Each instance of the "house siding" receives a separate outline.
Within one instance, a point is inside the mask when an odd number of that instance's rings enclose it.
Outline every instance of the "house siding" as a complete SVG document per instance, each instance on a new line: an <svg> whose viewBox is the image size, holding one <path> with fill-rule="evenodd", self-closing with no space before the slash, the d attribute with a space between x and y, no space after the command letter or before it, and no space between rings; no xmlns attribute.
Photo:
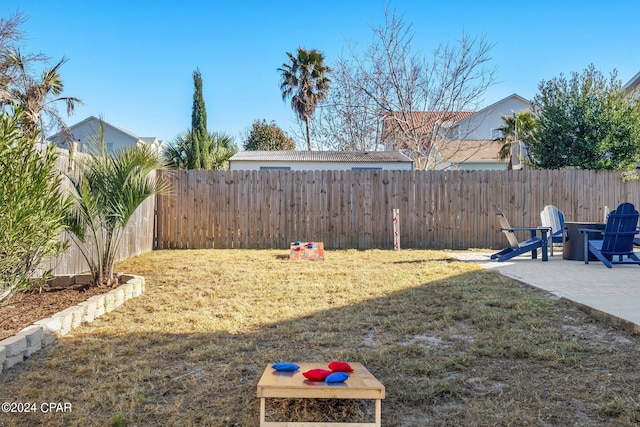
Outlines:
<svg viewBox="0 0 640 427"><path fill-rule="evenodd" d="M472 116L460 121L454 135L450 135L451 138L455 138L472 140L493 139L493 131L504 126L503 116L507 116L530 108L530 103L524 101L517 97L512 97L480 111Z"/></svg>
<svg viewBox="0 0 640 427"><path fill-rule="evenodd" d="M298 171L305 170L364 170L368 169L385 170L413 170L413 160L398 152L336 151L298 151L288 150L286 151L241 151L230 158L229 165L229 170L259 170L274 169Z"/></svg>
<svg viewBox="0 0 640 427"><path fill-rule="evenodd" d="M410 162L399 162L389 163L373 162L369 163L361 162L326 162L292 161L252 161L234 160L230 162L229 170L258 170L267 168L287 168L292 171L313 170L353 170L372 169L395 170L411 170L414 165Z"/></svg>
<svg viewBox="0 0 640 427"><path fill-rule="evenodd" d="M99 141L100 127L99 122L89 122L82 126L72 130L73 135L75 140L79 142L79 147L77 148L81 151L86 151L87 147L94 141ZM104 125L104 140L107 144L110 151L121 149L127 146L135 146L138 140L114 128Z"/></svg>
<svg viewBox="0 0 640 427"><path fill-rule="evenodd" d="M125 129L113 125L107 122L103 121L104 140L107 145L108 151L120 150L125 147L135 146L139 144L146 144L150 146L157 152L161 152L163 148L163 143L154 137L141 138ZM69 127L74 139L78 144L77 150L81 151L87 151L93 142L100 142L100 119L91 116L86 119L76 124ZM62 147L66 147L67 142L59 132L48 139Z"/></svg>

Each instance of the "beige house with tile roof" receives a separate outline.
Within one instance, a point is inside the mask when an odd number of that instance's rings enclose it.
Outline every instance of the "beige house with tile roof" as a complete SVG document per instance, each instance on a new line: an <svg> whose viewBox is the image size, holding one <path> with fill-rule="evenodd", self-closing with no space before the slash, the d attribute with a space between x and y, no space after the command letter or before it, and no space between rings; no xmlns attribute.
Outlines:
<svg viewBox="0 0 640 427"><path fill-rule="evenodd" d="M517 94L514 94L475 112L425 112L397 113L387 116L383 122L383 127L387 143L386 150L406 150L407 146L402 140L403 131L423 132L424 138L422 156L428 157L431 169L481 169L507 170L513 161L517 162L517 158L501 160L498 156L502 143L495 140L501 136L499 129L505 124L502 118L531 108L530 102ZM430 145L435 141L434 148Z"/></svg>
<svg viewBox="0 0 640 427"><path fill-rule="evenodd" d="M463 170L507 170L509 167L510 159L499 159L499 153L502 146L502 142L491 140L449 140L438 150L441 164L447 163L448 169Z"/></svg>

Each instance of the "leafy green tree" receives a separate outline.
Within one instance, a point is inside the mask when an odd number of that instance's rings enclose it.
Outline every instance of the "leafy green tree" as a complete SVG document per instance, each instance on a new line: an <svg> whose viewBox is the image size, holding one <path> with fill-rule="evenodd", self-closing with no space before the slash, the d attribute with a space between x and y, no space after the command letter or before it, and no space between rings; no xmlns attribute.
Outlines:
<svg viewBox="0 0 640 427"><path fill-rule="evenodd" d="M159 181L152 172L162 166L156 153L149 146L128 147L108 153L104 138L104 130L101 124L99 138L93 150L85 157L78 159L79 175L68 175L73 185L72 202L72 210L67 219L67 225L90 268L94 284L110 286L114 283L113 268L117 251L122 239L124 230L135 211L147 198L159 193L169 192L167 185Z"/></svg>
<svg viewBox="0 0 640 427"><path fill-rule="evenodd" d="M326 98L331 80L327 76L332 70L324 64L324 55L316 49L309 50L299 47L296 55L286 52L290 62L282 65L278 70L281 74L280 88L283 100L290 98L292 108L300 120L304 121L306 129L307 150L312 150L310 129L311 123L311 118L318 104Z"/></svg>
<svg viewBox="0 0 640 427"><path fill-rule="evenodd" d="M253 122L251 129L244 143L244 149L251 151L264 151L287 150L295 150L295 143L283 130L278 127L274 121L267 123L264 119L261 121L257 120Z"/></svg>
<svg viewBox="0 0 640 427"><path fill-rule="evenodd" d="M574 167L584 169L627 169L635 165L640 158L640 108L632 94L625 92L614 71L608 80L591 64L580 74L573 72L569 80L562 75L549 81L543 81L538 85L539 92L533 100L533 112L538 122L538 127L528 147L535 166L548 169L558 169L566 167Z"/></svg>
<svg viewBox="0 0 640 427"><path fill-rule="evenodd" d="M69 208L69 200L58 190L63 176L56 166L57 153L53 146L48 146L41 152L33 148L38 135L25 135L21 130L22 112L19 108L11 115L7 112L0 113L0 207L0 286L0 301L7 298L16 290L28 288L33 277L45 257L58 254L66 247L59 237L64 227L64 221ZM45 272L43 277L47 277L49 272Z"/></svg>

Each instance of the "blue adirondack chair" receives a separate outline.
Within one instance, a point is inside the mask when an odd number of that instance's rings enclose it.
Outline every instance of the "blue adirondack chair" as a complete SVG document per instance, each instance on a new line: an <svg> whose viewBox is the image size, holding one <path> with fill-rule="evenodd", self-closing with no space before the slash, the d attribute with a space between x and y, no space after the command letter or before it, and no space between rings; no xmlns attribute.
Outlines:
<svg viewBox="0 0 640 427"><path fill-rule="evenodd" d="M542 226L551 228L551 233L550 237L551 243L563 243L564 229L564 214L555 205L546 205L540 213L541 221Z"/></svg>
<svg viewBox="0 0 640 427"><path fill-rule="evenodd" d="M505 235L510 246L492 255L490 259L497 259L498 262L502 262L524 253L531 252L532 259L536 259L538 247L542 253L542 261L548 261L548 252L547 254L548 240L547 234L550 230L550 227L511 227L505 216L498 206L494 205L496 215L499 221L500 229ZM524 231L522 230L531 232L531 238L523 242L519 242L514 231ZM537 231L540 231L541 236L537 237Z"/></svg>
<svg viewBox="0 0 640 427"><path fill-rule="evenodd" d="M585 264L588 264L589 253L594 254L606 267L611 268L613 264L636 264L640 265L640 253L633 253L634 238L638 233L638 221L639 215L633 204L629 203L623 203L618 206L616 210L611 212L608 217L605 229L601 234L598 239L590 238L590 233L593 237L593 230L580 229L584 236L584 258Z"/></svg>

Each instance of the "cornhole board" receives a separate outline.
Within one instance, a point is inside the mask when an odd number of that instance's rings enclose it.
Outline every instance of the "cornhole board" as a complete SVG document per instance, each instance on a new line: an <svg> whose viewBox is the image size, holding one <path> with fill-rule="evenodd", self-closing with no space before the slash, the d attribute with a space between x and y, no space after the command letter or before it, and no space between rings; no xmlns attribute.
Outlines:
<svg viewBox="0 0 640 427"><path fill-rule="evenodd" d="M350 425L364 427L381 427L381 400L385 398L385 387L361 363L349 362L354 372L349 373L350 377L343 383L328 384L324 382L310 381L303 376L303 372L312 369L327 369L327 365L315 363L297 363L301 368L296 371L277 371L268 365L258 383L257 388L257 395L260 399L260 427L305 426L322 426L333 427ZM293 398L324 399L328 398L347 399L360 399L375 400L375 422L355 423L299 422L270 422L265 420L266 398Z"/></svg>
<svg viewBox="0 0 640 427"><path fill-rule="evenodd" d="M293 243L290 244L290 254L289 258L292 260L324 260L324 251L323 242L300 242L300 244L296 245ZM309 243L313 243L314 247L312 248L308 248L306 247Z"/></svg>

